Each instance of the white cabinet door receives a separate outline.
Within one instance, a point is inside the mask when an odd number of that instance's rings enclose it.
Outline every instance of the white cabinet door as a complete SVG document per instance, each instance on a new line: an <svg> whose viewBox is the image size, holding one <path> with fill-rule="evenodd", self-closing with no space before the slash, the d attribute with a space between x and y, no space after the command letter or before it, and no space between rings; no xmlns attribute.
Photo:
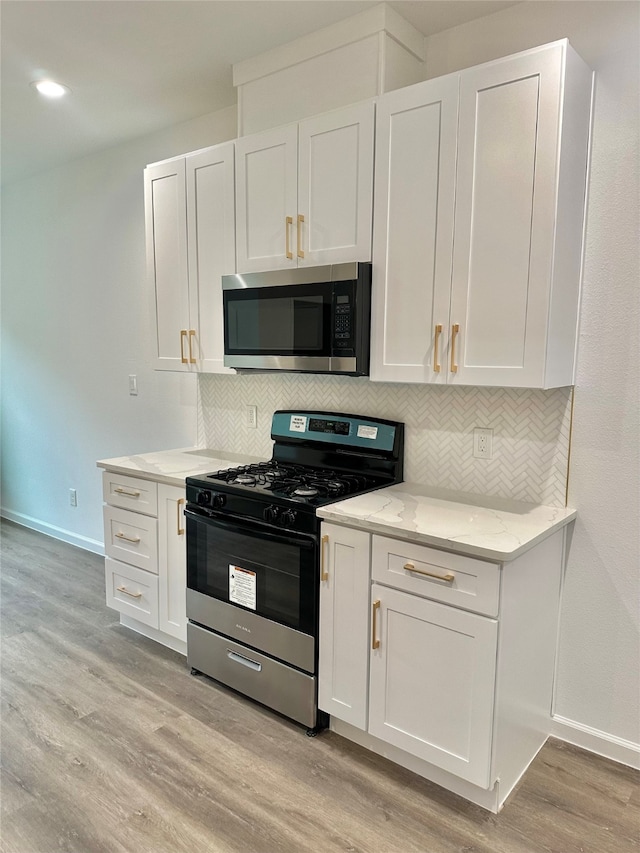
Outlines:
<svg viewBox="0 0 640 853"><path fill-rule="evenodd" d="M317 265L355 261L367 261L371 259L371 239L373 180L374 104L369 102L302 121L299 125L298 140L298 200L296 230L296 246L299 265Z"/></svg>
<svg viewBox="0 0 640 853"><path fill-rule="evenodd" d="M186 556L184 511L185 499L185 489L181 487L158 484L158 626L160 630L186 643Z"/></svg>
<svg viewBox="0 0 640 853"><path fill-rule="evenodd" d="M563 105L563 44L467 70L461 74L460 111L451 323L459 325L454 360L458 368L449 381L474 385L544 387L551 284L559 177L560 127ZM575 149L575 157L586 159L586 132L581 149ZM577 291L578 281L563 280L560 286Z"/></svg>
<svg viewBox="0 0 640 853"><path fill-rule="evenodd" d="M237 269L238 273L297 267L297 261L295 244L297 215L297 124L250 136L236 140L236 218Z"/></svg>
<svg viewBox="0 0 640 853"><path fill-rule="evenodd" d="M369 632L368 628L370 537L368 533L330 524L322 523L321 559L318 702L320 709L362 730L366 730L367 722L368 665Z"/></svg>
<svg viewBox="0 0 640 853"><path fill-rule="evenodd" d="M371 363L371 379L381 381L442 383L448 381L446 367L451 281L458 94L458 75L437 79L389 93L378 100L376 125L376 152Z"/></svg>
<svg viewBox="0 0 640 853"><path fill-rule="evenodd" d="M371 589L374 611L373 642L379 646L371 651L369 726L371 734L413 755L486 789L491 787L490 771L497 643L497 621L389 588L374 584Z"/></svg>
<svg viewBox="0 0 640 853"><path fill-rule="evenodd" d="M188 358L189 304L187 262L187 242L185 176L185 162L183 158L146 167L144 175L147 267L153 299L157 333L156 338L155 369L186 370L194 369Z"/></svg>
<svg viewBox="0 0 640 853"><path fill-rule="evenodd" d="M219 373L234 373L223 365L224 349L221 276L235 272L235 214L234 143L229 142L186 156L187 222L189 273L189 302L190 306L189 351L195 360L198 372Z"/></svg>

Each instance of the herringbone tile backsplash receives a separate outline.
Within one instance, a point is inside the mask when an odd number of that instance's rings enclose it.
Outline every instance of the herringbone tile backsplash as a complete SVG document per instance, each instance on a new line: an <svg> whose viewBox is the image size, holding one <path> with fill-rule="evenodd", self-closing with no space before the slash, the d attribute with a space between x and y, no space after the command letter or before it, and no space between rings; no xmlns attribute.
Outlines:
<svg viewBox="0 0 640 853"><path fill-rule="evenodd" d="M273 410L296 408L367 415L405 422L405 480L461 491L553 506L565 505L569 441L571 389L537 390L372 383L367 379L323 375L279 374L199 375L198 442L200 446L270 458L273 443L269 435ZM473 458L473 428L479 427L493 428L493 457L489 460ZM245 426L244 405L257 405L258 429L250 429Z"/></svg>

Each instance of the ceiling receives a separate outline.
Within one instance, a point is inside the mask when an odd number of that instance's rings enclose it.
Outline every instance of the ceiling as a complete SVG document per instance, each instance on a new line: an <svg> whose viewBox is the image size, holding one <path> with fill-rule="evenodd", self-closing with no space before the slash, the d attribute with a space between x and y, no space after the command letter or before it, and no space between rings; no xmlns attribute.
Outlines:
<svg viewBox="0 0 640 853"><path fill-rule="evenodd" d="M1 96L1 162L3 183L19 180L63 163L234 104L237 96L231 80L233 64L375 6L375 0L160 0L0 0ZM388 4L426 36L515 4L506 0L410 0ZM47 101L29 85L33 80L48 76L68 86L72 92L60 101Z"/></svg>

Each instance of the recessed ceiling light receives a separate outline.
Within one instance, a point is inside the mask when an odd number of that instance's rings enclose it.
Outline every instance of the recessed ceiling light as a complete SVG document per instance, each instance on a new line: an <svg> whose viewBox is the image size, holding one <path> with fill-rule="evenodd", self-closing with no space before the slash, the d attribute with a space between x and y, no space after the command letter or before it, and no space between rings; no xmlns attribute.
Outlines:
<svg viewBox="0 0 640 853"><path fill-rule="evenodd" d="M40 94L49 98L57 98L61 97L70 91L68 87L51 80L42 80L31 83L31 85L35 87Z"/></svg>

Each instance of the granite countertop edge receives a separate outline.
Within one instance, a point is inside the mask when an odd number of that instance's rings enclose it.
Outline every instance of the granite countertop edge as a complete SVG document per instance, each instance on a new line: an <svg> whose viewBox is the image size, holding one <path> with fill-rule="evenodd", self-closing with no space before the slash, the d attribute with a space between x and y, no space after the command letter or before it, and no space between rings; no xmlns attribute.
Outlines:
<svg viewBox="0 0 640 853"><path fill-rule="evenodd" d="M186 478L190 476L199 476L219 470L258 461L264 461L264 458L214 449L187 447L170 450L103 459L96 462L96 466L110 472L171 485L184 486Z"/></svg>
<svg viewBox="0 0 640 853"><path fill-rule="evenodd" d="M324 520L386 536L498 562L512 561L574 520L578 512L574 508L539 505L431 488L427 485L406 482L343 500L320 508L317 514Z"/></svg>

